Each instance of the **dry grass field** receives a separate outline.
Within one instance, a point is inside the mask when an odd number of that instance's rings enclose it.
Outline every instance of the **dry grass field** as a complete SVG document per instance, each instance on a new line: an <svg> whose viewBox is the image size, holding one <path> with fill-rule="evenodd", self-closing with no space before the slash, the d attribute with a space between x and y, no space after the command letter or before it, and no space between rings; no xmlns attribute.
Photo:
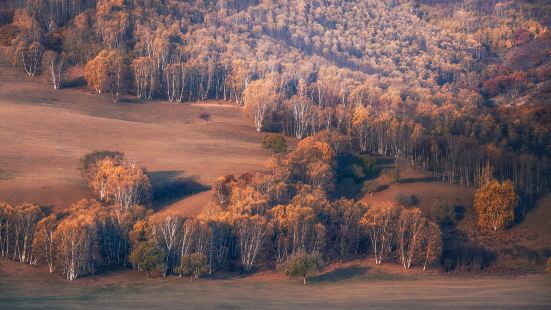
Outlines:
<svg viewBox="0 0 551 310"><path fill-rule="evenodd" d="M261 134L256 133L247 121L239 107L220 102L203 102L196 104L172 104L165 102L152 102L145 104L125 103L113 104L109 96L94 95L78 89L53 90L42 82L27 77L3 63L0 67L1 72L11 72L0 76L0 199L13 204L28 201L62 210L81 198L90 197L90 193L78 170L80 157L93 150L114 150L124 152L127 156L135 158L148 168L152 176L153 185L180 177L195 178L197 182L208 185L219 176L230 173L243 173L261 168L269 153L260 147ZM213 196L208 192L204 192L199 195L169 202L162 206L167 211L194 215ZM208 111L212 119L207 123L199 118L199 114Z"/></svg>
<svg viewBox="0 0 551 310"><path fill-rule="evenodd" d="M72 283L60 279L59 275L50 275L44 270L38 271L32 267L2 260L0 264L0 309L151 309L210 309L214 308L235 309L355 309L362 308L391 309L458 309L481 308L504 309L548 309L551 305L551 278L547 276L523 276L506 278L489 276L468 278L436 276L398 275L385 273L366 267L352 267L334 270L313 278L309 285L303 286L300 281L292 280L276 274L262 274L249 277L234 276L223 279L201 279L191 284L187 278L170 277L146 279L143 273L124 271L84 278Z"/></svg>

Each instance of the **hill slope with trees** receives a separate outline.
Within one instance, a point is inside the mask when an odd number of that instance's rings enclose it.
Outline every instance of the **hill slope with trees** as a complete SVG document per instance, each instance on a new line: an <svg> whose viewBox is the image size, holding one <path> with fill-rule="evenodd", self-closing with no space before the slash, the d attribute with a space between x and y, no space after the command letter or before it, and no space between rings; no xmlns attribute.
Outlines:
<svg viewBox="0 0 551 310"><path fill-rule="evenodd" d="M175 104L213 99L231 101L241 106L257 131L278 132L301 141L289 152L282 136L267 137L265 147L275 153L262 171L220 177L213 185L218 202L205 207L197 219L150 213L150 185L146 170L133 160L108 152L95 159L86 178L97 199L80 201L58 219L47 216L34 204L0 205L1 255L32 264L45 262L71 280L96 271L101 264L133 267L149 273L189 275L191 279L239 265L244 273L258 267L292 263L286 273L305 278L322 266L321 260L338 261L369 253L377 265L392 260L407 269L416 266L424 269L442 261L448 270L467 265L485 268L493 258L485 247L450 247L450 236L459 241L463 236L445 231L449 210L445 205L430 218L414 207L415 197L398 196L395 202L365 204L352 199L373 172L377 156L405 159L408 164L424 168L440 181L478 187L474 203L480 227L497 231L504 230L526 215L537 198L551 190L551 109L548 98L551 91L551 4L547 1L513 1L301 0L282 1L236 0L214 1L138 0L25 0L2 3L0 38L13 65L30 76L46 75L55 90L79 84L67 72L78 72L87 89L118 104L123 97L137 101L166 100ZM539 267L548 256L546 248L534 254ZM388 174L399 184L401 167L396 167ZM364 184L369 192L377 191L377 183ZM50 254L53 245L58 249L55 264ZM208 112L200 117L208 123Z"/></svg>

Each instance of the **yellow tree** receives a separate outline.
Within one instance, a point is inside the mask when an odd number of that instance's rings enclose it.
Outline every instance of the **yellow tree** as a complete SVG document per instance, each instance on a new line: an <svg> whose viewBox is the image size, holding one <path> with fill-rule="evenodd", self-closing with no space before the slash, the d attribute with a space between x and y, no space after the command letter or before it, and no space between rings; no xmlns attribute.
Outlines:
<svg viewBox="0 0 551 310"><path fill-rule="evenodd" d="M417 208L412 209L402 209L399 217L397 234L398 232L398 246L400 254L400 260L404 268L409 269L414 261L417 261L419 256L421 255L421 247L427 221L420 210Z"/></svg>
<svg viewBox="0 0 551 310"><path fill-rule="evenodd" d="M99 258L98 233L98 229L96 219L96 215L101 212L102 206L97 202L93 200L82 200L72 206L70 210L70 215L61 221L55 230L53 236L56 252L56 259L60 271L67 279L72 281L82 275L93 273Z"/></svg>
<svg viewBox="0 0 551 310"><path fill-rule="evenodd" d="M443 246L441 231L439 226L435 222L428 221L424 229L422 251L423 249L424 257L423 270L426 270L427 265L428 265L439 260L442 254Z"/></svg>
<svg viewBox="0 0 551 310"><path fill-rule="evenodd" d="M2 257L7 257L9 253L10 249L10 233L12 229L12 219L13 221L15 211L13 207L6 203L0 201L0 251Z"/></svg>
<svg viewBox="0 0 551 310"><path fill-rule="evenodd" d="M24 203L15 208L13 223L15 244L14 247L13 259L19 259L20 262L29 263L32 261L32 244L34 237L36 225L43 215L41 209L36 205L28 203Z"/></svg>
<svg viewBox="0 0 551 310"><path fill-rule="evenodd" d="M100 94L108 91L111 93L114 103L118 102L122 88L123 88L127 71L123 53L117 49L110 50L103 50L93 59L88 62L85 68L85 78L88 84L93 90Z"/></svg>
<svg viewBox="0 0 551 310"><path fill-rule="evenodd" d="M48 265L50 273L53 273L54 269L54 242L53 235L58 223L57 217L53 214L48 215L50 216L45 217L38 222L36 226L36 231L34 239L32 248L33 254L33 264L41 263L44 262Z"/></svg>
<svg viewBox="0 0 551 310"><path fill-rule="evenodd" d="M355 108L352 120L352 125L354 129L359 143L360 149L363 152L367 151L368 146L369 124L369 110L365 107L359 103Z"/></svg>
<svg viewBox="0 0 551 310"><path fill-rule="evenodd" d="M235 220L235 229L240 251L241 261L245 272L250 272L261 249L263 248L271 230L270 226L265 217L258 215L239 215Z"/></svg>
<svg viewBox="0 0 551 310"><path fill-rule="evenodd" d="M508 181L501 183L496 180L491 180L478 189L475 195L474 201L474 205L479 217L479 225L484 228L492 229L494 231L507 228L514 221L515 211L518 201L518 196L512 183Z"/></svg>
<svg viewBox="0 0 551 310"><path fill-rule="evenodd" d="M381 264L389 256L396 233L396 226L400 213L400 208L389 202L377 204L369 206L367 211L360 221L360 224L368 235L370 239L375 262L377 264Z"/></svg>

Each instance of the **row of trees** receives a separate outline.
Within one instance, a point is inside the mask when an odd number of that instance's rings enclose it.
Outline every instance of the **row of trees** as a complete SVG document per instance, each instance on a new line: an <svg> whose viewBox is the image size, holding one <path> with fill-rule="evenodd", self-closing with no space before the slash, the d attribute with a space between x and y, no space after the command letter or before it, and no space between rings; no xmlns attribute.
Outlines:
<svg viewBox="0 0 551 310"><path fill-rule="evenodd" d="M73 280L81 276L94 273L99 263L126 265L130 246L128 242L127 235L136 219L145 217L146 211L143 207L135 206L121 214L116 207L103 205L93 200L82 200L72 206L68 212L58 217L54 214L45 215L37 205L28 204L12 207L4 203L0 203L0 228L1 240L0 244L2 256L33 265L43 265L48 266L50 272L58 271L69 280Z"/></svg>
<svg viewBox="0 0 551 310"><path fill-rule="evenodd" d="M324 135L305 138L293 152L274 156L262 172L220 178L214 185L219 202L208 205L196 219L158 213L154 214L140 205L146 203L149 183L144 169L118 152L103 151L87 154L83 159L83 173L99 200L82 200L60 215L45 215L38 206L26 204L14 207L2 203L0 211L0 247L2 255L25 263L47 265L51 272L58 271L70 280L93 273L102 265L132 266L138 270L196 277L219 270L230 269L237 262L244 272L250 272L260 265L273 261L284 265L298 257L317 255L328 261L348 259L371 253L378 264L393 260L399 261L405 268L428 265L438 261L442 248L439 227L421 215L419 210L390 204L370 205L343 198L331 200L336 195L333 181L338 171L339 155L342 151L336 143L333 147Z"/></svg>
<svg viewBox="0 0 551 310"><path fill-rule="evenodd" d="M34 265L46 265L51 272L57 271L70 280L95 272L98 266L108 264L127 266L131 264L138 270L170 274L198 276L228 267L231 262L237 259L245 272L251 272L261 258L264 262L270 255L280 263L303 253L324 253L328 259L343 258L355 253L366 252L361 246L368 235L375 261L378 265L395 254L406 269L416 264L424 267L438 260L441 250L440 230L432 222L428 222L417 209L410 210L388 205L375 205L370 207L347 200L334 202L332 218L321 221L320 216L330 216L311 206L291 205L277 208L264 214L239 213L212 205L198 220L161 214L149 215L144 207L135 206L121 213L117 207L102 204L93 200L82 200L71 207L67 213L58 218L55 214L45 216L37 205L24 204L14 208L4 203L0 204L0 247L3 257ZM334 252L328 252L334 246Z"/></svg>

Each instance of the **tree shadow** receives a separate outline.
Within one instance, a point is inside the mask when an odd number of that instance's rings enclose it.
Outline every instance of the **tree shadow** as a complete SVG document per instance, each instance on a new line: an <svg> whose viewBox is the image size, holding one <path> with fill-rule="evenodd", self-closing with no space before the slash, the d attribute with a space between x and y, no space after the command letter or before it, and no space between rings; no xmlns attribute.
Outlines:
<svg viewBox="0 0 551 310"><path fill-rule="evenodd" d="M328 282L337 282L347 280L359 276L366 274L369 268L355 265L353 266L338 269L319 275L309 278L309 282L315 283Z"/></svg>
<svg viewBox="0 0 551 310"><path fill-rule="evenodd" d="M425 182L434 182L439 180L435 177L421 177L419 178L401 178L399 181L399 183L404 184L410 183Z"/></svg>
<svg viewBox="0 0 551 310"><path fill-rule="evenodd" d="M62 86L64 88L78 88L86 86L86 81L84 77L82 76L81 76L68 80L63 81Z"/></svg>
<svg viewBox="0 0 551 310"><path fill-rule="evenodd" d="M53 213L54 205L41 205L39 206L44 216L48 216Z"/></svg>
<svg viewBox="0 0 551 310"><path fill-rule="evenodd" d="M174 202L191 195L210 190L210 186L200 183L197 176L187 176L183 175L183 171L178 171L173 170L169 171L161 171L147 172L150 179L152 189L151 196L154 206L157 211Z"/></svg>
<svg viewBox="0 0 551 310"><path fill-rule="evenodd" d="M0 169L0 180L9 180L14 178L17 174L16 172Z"/></svg>

